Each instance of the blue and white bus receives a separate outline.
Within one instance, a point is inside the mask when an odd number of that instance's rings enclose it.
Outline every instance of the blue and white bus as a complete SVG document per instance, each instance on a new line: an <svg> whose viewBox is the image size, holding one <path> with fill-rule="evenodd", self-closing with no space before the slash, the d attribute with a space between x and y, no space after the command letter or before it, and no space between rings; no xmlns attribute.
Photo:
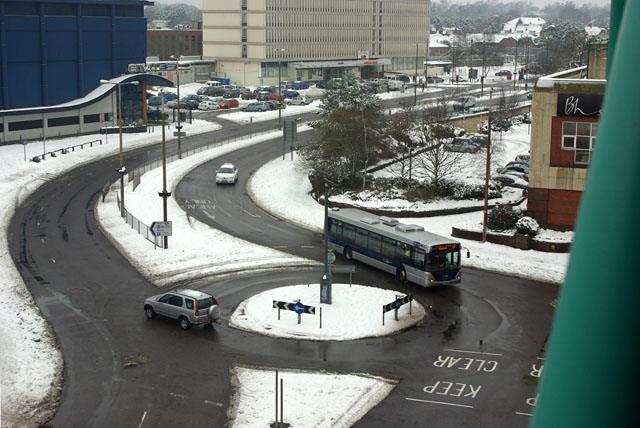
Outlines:
<svg viewBox="0 0 640 428"><path fill-rule="evenodd" d="M331 209L328 214L329 220L328 231L329 247L334 250L343 254L347 260L357 260L395 275L403 282L409 281L425 287L461 283L461 243L449 238L425 231L423 227L411 224L403 224L394 219L384 216L376 216L357 209Z"/></svg>

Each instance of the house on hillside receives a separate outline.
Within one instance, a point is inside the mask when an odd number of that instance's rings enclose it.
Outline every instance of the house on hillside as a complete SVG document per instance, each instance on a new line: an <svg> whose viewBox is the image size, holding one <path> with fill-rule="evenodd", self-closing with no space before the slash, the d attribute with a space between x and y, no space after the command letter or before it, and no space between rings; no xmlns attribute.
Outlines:
<svg viewBox="0 0 640 428"><path fill-rule="evenodd" d="M517 39L524 37L530 37L534 39L538 37L545 23L544 19L537 17L519 17L521 18L516 18L504 24L502 29L501 34L507 36L511 36Z"/></svg>

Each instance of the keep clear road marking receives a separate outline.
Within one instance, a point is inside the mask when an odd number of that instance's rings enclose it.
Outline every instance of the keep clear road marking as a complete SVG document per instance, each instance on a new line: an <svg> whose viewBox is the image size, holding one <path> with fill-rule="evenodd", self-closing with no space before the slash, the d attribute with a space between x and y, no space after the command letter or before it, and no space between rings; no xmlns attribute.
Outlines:
<svg viewBox="0 0 640 428"><path fill-rule="evenodd" d="M445 351L452 352L464 353L477 354L485 355L498 356L502 356L502 354L498 353L492 353L480 351L479 351L457 350L444 348L443 350Z"/></svg>
<svg viewBox="0 0 640 428"><path fill-rule="evenodd" d="M411 398L406 398L406 400L413 401L428 403L445 405L452 406L467 408L471 408L473 409L475 407L468 405L458 404L445 402L441 402L428 400Z"/></svg>

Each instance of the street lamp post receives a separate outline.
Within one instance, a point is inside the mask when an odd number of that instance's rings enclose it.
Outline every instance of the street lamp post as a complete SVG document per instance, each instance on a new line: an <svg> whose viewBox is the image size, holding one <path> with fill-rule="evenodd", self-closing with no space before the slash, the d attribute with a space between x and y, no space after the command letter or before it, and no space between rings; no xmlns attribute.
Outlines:
<svg viewBox="0 0 640 428"><path fill-rule="evenodd" d="M281 110L282 104L281 106L282 101L281 92L281 52L283 52L286 50L283 48L275 48L274 51L279 53L278 54L278 128L280 131L281 127Z"/></svg>
<svg viewBox="0 0 640 428"><path fill-rule="evenodd" d="M417 95L418 75L418 48L420 44L419 43L415 43L416 47L415 64L414 85L414 107L416 106L417 102Z"/></svg>
<svg viewBox="0 0 640 428"><path fill-rule="evenodd" d="M120 198L120 209L121 217L125 218L124 197L124 176L126 172L126 168L123 162L123 147L122 124L123 121L122 116L122 103L121 88L122 82L113 83L106 80L100 80L100 84L107 83L111 83L117 85L118 93L118 110L119 132L119 168L116 170L120 176L120 189L121 193ZM128 82L123 84L129 84L136 85L138 84L137 80L132 82Z"/></svg>
<svg viewBox="0 0 640 428"><path fill-rule="evenodd" d="M180 55L172 55L171 58L175 59L176 63L176 75L177 97L177 103L178 123L176 127L178 134L178 158L182 160L181 145L181 129L182 129L180 113L181 108L180 101L180 87L179 78L180 74L179 69L179 65Z"/></svg>

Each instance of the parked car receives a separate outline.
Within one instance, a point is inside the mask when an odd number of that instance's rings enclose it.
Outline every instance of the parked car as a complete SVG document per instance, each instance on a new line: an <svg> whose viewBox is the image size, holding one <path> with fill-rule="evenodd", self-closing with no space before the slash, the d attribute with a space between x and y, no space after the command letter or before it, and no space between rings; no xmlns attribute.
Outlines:
<svg viewBox="0 0 640 428"><path fill-rule="evenodd" d="M198 104L198 110L206 111L211 110L216 110L220 109L219 105L215 102L210 100L205 100Z"/></svg>
<svg viewBox="0 0 640 428"><path fill-rule="evenodd" d="M531 123L531 114L527 112L522 115L522 123L529 124Z"/></svg>
<svg viewBox="0 0 640 428"><path fill-rule="evenodd" d="M177 108L178 103L177 99L172 99L174 100L166 101L165 99L165 106L169 108Z"/></svg>
<svg viewBox="0 0 640 428"><path fill-rule="evenodd" d="M456 98L454 102L453 103L453 109L456 110L465 110L475 106L476 104L476 97L470 96L462 96L457 98Z"/></svg>
<svg viewBox="0 0 640 428"><path fill-rule="evenodd" d="M218 302L213 295L200 291L188 289L178 289L162 294L153 296L144 300L144 311L147 318L150 319L160 315L178 320L182 329L187 330L193 325L210 325L211 323L220 319L220 307Z"/></svg>
<svg viewBox="0 0 640 428"><path fill-rule="evenodd" d="M294 90L285 90L283 93L283 97L286 99L291 99L299 96L300 94L300 93Z"/></svg>
<svg viewBox="0 0 640 428"><path fill-rule="evenodd" d="M270 96L274 94L273 93L269 91L261 91L257 93L256 99L261 101L269 99Z"/></svg>
<svg viewBox="0 0 640 428"><path fill-rule="evenodd" d="M288 88L295 82L289 81L281 81L280 83L280 87L283 88Z"/></svg>
<svg viewBox="0 0 640 428"><path fill-rule="evenodd" d="M177 99L178 97L176 93L165 91L161 91L157 94L160 95L158 96L163 95L165 99L165 103L168 101Z"/></svg>
<svg viewBox="0 0 640 428"><path fill-rule="evenodd" d="M468 139L475 144L483 148L486 148L488 144L488 137L487 135L479 134L470 134L472 135L468 135Z"/></svg>
<svg viewBox="0 0 640 428"><path fill-rule="evenodd" d="M533 98L533 93L534 92L530 91L528 92L527 93L527 99L530 100Z"/></svg>
<svg viewBox="0 0 640 428"><path fill-rule="evenodd" d="M221 184L225 183L230 184L236 184L238 177L238 170L236 166L231 163L224 163L216 172L216 184Z"/></svg>
<svg viewBox="0 0 640 428"><path fill-rule="evenodd" d="M218 106L222 109L227 109L234 108L239 106L239 103L237 99L233 98L231 99L227 99L223 101L218 103Z"/></svg>
<svg viewBox="0 0 640 428"><path fill-rule="evenodd" d="M241 98L244 100L256 99L257 95L255 92L251 91L246 91L241 93Z"/></svg>
<svg viewBox="0 0 640 428"><path fill-rule="evenodd" d="M328 89L332 88L334 82L326 80L328 81L321 81L316 83L316 87L322 89Z"/></svg>
<svg viewBox="0 0 640 428"><path fill-rule="evenodd" d="M197 109L199 105L199 103L198 99L194 96L192 97L186 97L182 98L180 102L182 107L184 106L185 109Z"/></svg>
<svg viewBox="0 0 640 428"><path fill-rule="evenodd" d="M224 98L236 98L241 96L241 90L237 89L228 89L223 95Z"/></svg>
<svg viewBox="0 0 640 428"><path fill-rule="evenodd" d="M475 153L479 151L480 147L472 142L468 138L455 137L451 142L444 144L444 150L452 152L471 153Z"/></svg>
<svg viewBox="0 0 640 428"><path fill-rule="evenodd" d="M153 96L149 98L148 97L147 104L150 106L161 106L162 104L162 97L160 96Z"/></svg>
<svg viewBox="0 0 640 428"><path fill-rule="evenodd" d="M296 90L308 89L311 86L307 83L302 81L297 81L287 86L290 88Z"/></svg>
<svg viewBox="0 0 640 428"><path fill-rule="evenodd" d="M514 160L516 161L520 161L529 163L530 161L530 155L528 154L519 154L518 156L517 154Z"/></svg>
<svg viewBox="0 0 640 428"><path fill-rule="evenodd" d="M493 176L492 175L492 179L502 184L503 186L512 187L523 189L528 189L528 182L517 177L513 175L497 174Z"/></svg>
<svg viewBox="0 0 640 428"><path fill-rule="evenodd" d="M311 103L312 102L312 98L308 96L304 95L301 95L294 98L286 100L287 105L307 105Z"/></svg>
<svg viewBox="0 0 640 428"><path fill-rule="evenodd" d="M495 76L506 76L511 74L511 71L507 70L501 70L497 72L496 71Z"/></svg>
<svg viewBox="0 0 640 428"><path fill-rule="evenodd" d="M273 100L269 100L264 102L270 110L277 110L279 105L281 110L286 108L286 104L282 102L280 102Z"/></svg>
<svg viewBox="0 0 640 428"><path fill-rule="evenodd" d="M262 112L270 110L269 106L268 106L263 102L255 102L241 108L243 109L240 109L245 112Z"/></svg>
<svg viewBox="0 0 640 428"><path fill-rule="evenodd" d="M517 177L527 182L528 182L528 174L526 174L522 172L511 169L507 169L503 174L504 175L512 175Z"/></svg>
<svg viewBox="0 0 640 428"><path fill-rule="evenodd" d="M529 173L529 164L522 162L513 162L513 161L508 163L503 167L497 169L496 171L499 173L505 174L509 171L517 172L522 173L528 175Z"/></svg>

